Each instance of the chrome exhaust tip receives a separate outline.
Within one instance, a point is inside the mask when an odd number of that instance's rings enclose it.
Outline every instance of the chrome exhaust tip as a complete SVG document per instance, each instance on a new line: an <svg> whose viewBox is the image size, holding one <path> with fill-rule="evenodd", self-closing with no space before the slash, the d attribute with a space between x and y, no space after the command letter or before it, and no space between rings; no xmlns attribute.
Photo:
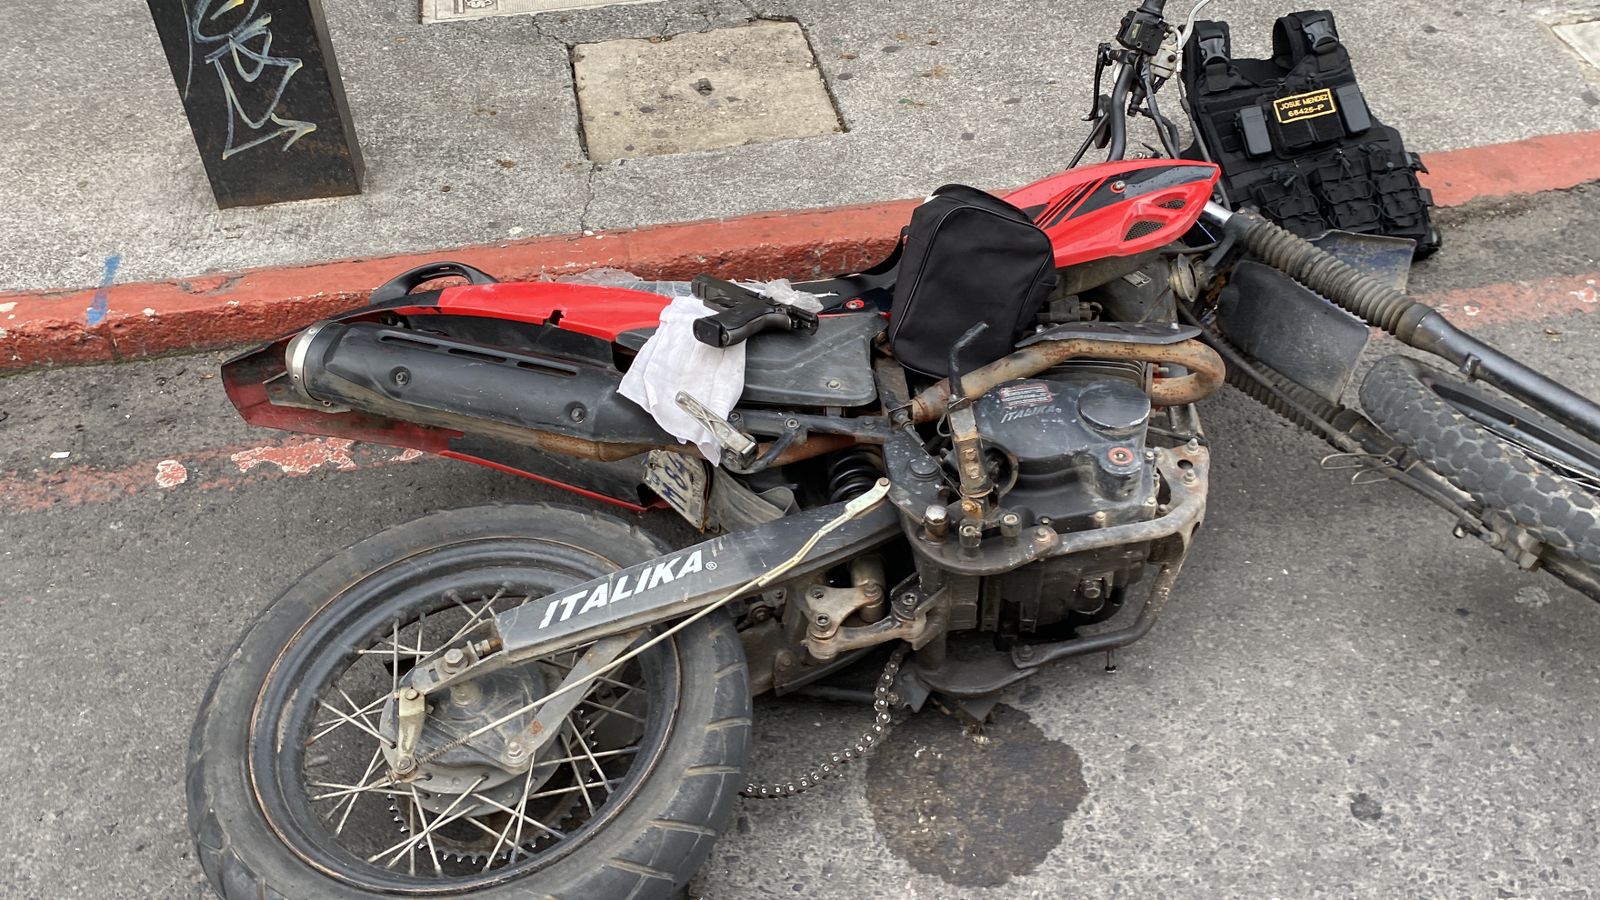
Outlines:
<svg viewBox="0 0 1600 900"><path fill-rule="evenodd" d="M312 345L319 333L333 322L325 320L313 324L302 331L289 341L285 353L285 366L292 388L303 397L309 400L320 400L309 392L305 369Z"/></svg>

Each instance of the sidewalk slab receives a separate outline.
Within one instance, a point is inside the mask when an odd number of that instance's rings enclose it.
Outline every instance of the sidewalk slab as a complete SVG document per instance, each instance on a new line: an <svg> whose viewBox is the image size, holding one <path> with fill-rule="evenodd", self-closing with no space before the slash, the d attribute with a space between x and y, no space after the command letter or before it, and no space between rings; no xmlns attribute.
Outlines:
<svg viewBox="0 0 1600 900"><path fill-rule="evenodd" d="M918 196L942 183L1020 185L1063 168L1084 133L1096 44L1109 39L1127 6L1095 0L678 0L424 25L415 0L323 0L368 173L361 197L216 211L166 63L143 3L104 4L93 16L63 16L50 4L10 2L0 64L11 90L0 110L0 157L12 165L0 197L0 291L99 283L108 257L118 256L117 285L340 258L367 258L535 236L740 216L766 210L839 206ZM584 154L570 66L571 45L626 38L660 38L757 20L796 20L805 31L848 132L698 152L595 164ZM1600 104L1581 64L1529 10L1445 10L1431 0L1349 0L1336 6L1372 107L1422 152L1600 128ZM1205 14L1232 22L1240 53L1267 52L1272 21L1289 7L1279 0L1216 0Z"/></svg>
<svg viewBox="0 0 1600 900"><path fill-rule="evenodd" d="M471 264L506 281L532 280L603 267L626 269L648 278L683 280L704 272L727 278L813 278L863 269L887 255L917 200L826 209L780 212L678 225L539 238L415 254L253 270L185 279L65 291L0 294L0 370L107 361L265 340L331 314L358 306L372 289L405 269L446 258ZM1441 206L1454 206L1478 198L1562 189L1600 179L1600 131L1427 155L1428 182Z"/></svg>

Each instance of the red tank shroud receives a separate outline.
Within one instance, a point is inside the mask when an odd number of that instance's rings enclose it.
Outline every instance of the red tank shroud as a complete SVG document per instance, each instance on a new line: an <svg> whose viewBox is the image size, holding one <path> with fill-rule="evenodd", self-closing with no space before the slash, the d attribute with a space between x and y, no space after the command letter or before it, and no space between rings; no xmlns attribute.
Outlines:
<svg viewBox="0 0 1600 900"><path fill-rule="evenodd" d="M1211 163L1153 159L1113 162L1071 169L1010 193L1004 199L1026 212L1053 242L1057 267L1065 267L1098 259L1136 255L1179 240L1197 222L1220 176L1220 169Z"/></svg>

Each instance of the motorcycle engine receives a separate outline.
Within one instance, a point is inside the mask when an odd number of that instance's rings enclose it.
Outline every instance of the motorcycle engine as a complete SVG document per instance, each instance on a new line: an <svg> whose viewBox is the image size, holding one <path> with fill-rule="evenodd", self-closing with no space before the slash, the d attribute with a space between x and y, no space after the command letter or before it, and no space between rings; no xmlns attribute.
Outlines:
<svg viewBox="0 0 1600 900"><path fill-rule="evenodd" d="M1151 407L1144 386L1149 375L1144 364L1087 361L1065 365L1038 377L1010 382L989 392L973 404L975 416L1001 480L1003 506L1064 533L1144 521L1157 515L1157 487L1154 467L1145 456ZM1143 545L1108 549L1045 560L1006 574L984 579L979 612L983 629L1026 634L1050 625L1092 622L1115 613L1126 587L1141 577L1146 549Z"/></svg>
<svg viewBox="0 0 1600 900"><path fill-rule="evenodd" d="M1119 524L1149 517L1146 501L1154 496L1154 473L1144 457L1151 404L1143 389L1144 366L1100 363L1063 367L1041 377L1011 382L989 392L974 404L974 415L989 447L1001 455L1014 480L1002 499L1005 508L1033 513L1031 517L1065 531Z"/></svg>

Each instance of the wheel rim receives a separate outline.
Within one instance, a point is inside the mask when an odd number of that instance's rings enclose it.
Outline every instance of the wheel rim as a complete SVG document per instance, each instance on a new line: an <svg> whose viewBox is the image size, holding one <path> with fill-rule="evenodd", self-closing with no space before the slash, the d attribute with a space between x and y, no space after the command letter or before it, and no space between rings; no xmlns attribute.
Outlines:
<svg viewBox="0 0 1600 900"><path fill-rule="evenodd" d="M399 894L435 894L470 890L519 878L547 867L577 849L627 805L654 768L670 734L680 686L675 648L666 641L593 687L523 774L487 783L497 767L483 764L477 781L449 780L443 790L432 782L456 771L424 765L421 778L411 783L393 782L381 746L393 742L393 725L384 710L407 665L469 637L483 637L490 613L557 591L617 568L616 564L582 548L546 541L500 538L437 547L374 571L324 604L283 648L262 686L251 718L248 769L259 806L284 844L310 866L356 887ZM581 646L511 670L495 684L486 676L480 694L505 700L507 685L520 679L552 689ZM456 697L430 695L429 728L449 725Z"/></svg>
<svg viewBox="0 0 1600 900"><path fill-rule="evenodd" d="M1579 484L1591 493L1600 494L1600 449L1584 439L1566 432L1560 426L1507 401L1501 400L1464 384L1428 377L1427 382L1431 390L1465 417L1521 450L1538 463Z"/></svg>

